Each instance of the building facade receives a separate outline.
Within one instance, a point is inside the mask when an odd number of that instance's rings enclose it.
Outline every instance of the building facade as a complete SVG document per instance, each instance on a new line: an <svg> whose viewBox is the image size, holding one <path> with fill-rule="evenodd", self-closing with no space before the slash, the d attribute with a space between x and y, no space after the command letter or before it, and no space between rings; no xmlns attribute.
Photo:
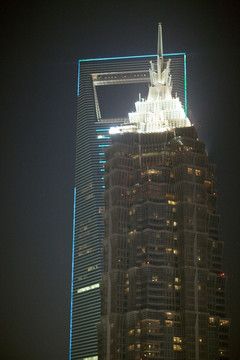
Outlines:
<svg viewBox="0 0 240 360"><path fill-rule="evenodd" d="M102 315L98 325L99 350L98 359L107 360L179 359L184 360L228 360L228 337L230 320L226 317L225 300L225 291L226 277L223 271L221 262L223 243L219 236L219 216L216 212L215 166L209 162L204 142L198 139L197 131L187 118L179 98L173 95L169 61L163 61L161 33L161 25L159 25L159 41L157 62L151 64L149 93L146 99L140 96L136 104L136 111L129 114L129 120L110 129L112 145L105 152L104 200L105 204L104 218L105 232L103 242L103 275L101 283Z"/></svg>
<svg viewBox="0 0 240 360"><path fill-rule="evenodd" d="M115 98L120 102L125 93L132 94L134 88L140 88L143 93L148 87L149 79L149 60L157 59L155 54L154 55L140 56L83 60L79 60L78 76L77 107L76 160L75 179L73 239L71 301L70 336L70 345L69 360L98 360L98 345L96 324L100 322L101 312L101 301L100 286L103 270L103 252L104 224L103 220L104 206L103 192L105 188L104 179L106 161L104 153L110 146L112 140L109 134L109 128L124 123L127 119L128 106L126 106L126 113L112 111L108 111ZM172 71L178 80L173 91L178 93L186 111L186 57L184 53L163 55L167 58L172 57ZM136 98L134 93L132 99Z"/></svg>

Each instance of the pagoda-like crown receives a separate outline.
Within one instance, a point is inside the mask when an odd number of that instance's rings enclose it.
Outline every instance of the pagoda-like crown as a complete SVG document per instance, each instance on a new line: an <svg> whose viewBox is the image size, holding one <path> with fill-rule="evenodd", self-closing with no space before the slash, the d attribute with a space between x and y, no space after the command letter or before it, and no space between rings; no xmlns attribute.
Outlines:
<svg viewBox="0 0 240 360"><path fill-rule="evenodd" d="M165 62L163 58L162 31L162 26L160 22L158 25L158 46L157 61L156 63L150 62L150 83L148 95L146 100L140 97L138 101L135 104L136 111L129 114L129 121L121 126L115 127L110 129L110 133L141 132L161 132L170 130L179 127L187 127L192 125L186 116L179 97L172 97L172 80L170 70L170 59Z"/></svg>

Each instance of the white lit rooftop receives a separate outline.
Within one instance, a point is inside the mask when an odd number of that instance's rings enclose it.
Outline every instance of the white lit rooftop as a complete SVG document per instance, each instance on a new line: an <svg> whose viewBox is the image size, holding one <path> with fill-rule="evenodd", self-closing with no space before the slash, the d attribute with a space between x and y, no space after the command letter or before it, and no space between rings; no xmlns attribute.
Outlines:
<svg viewBox="0 0 240 360"><path fill-rule="evenodd" d="M187 127L191 126L190 120L186 116L180 100L178 96L172 96L172 80L170 70L170 58L166 63L163 59L162 32L161 24L158 25L158 48L157 63L150 62L150 84L147 99L143 99L139 93L139 99L135 104L136 111L128 114L129 116L129 121L119 126L110 128L109 133L111 134L131 132L147 133L152 132L162 132L181 127Z"/></svg>

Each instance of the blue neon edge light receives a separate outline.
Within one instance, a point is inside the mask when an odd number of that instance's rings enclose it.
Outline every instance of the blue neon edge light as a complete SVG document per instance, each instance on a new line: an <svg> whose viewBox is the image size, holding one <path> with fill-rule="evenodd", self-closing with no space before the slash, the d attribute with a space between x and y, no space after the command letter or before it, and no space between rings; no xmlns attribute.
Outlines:
<svg viewBox="0 0 240 360"><path fill-rule="evenodd" d="M73 231L72 250L72 264L71 283L71 302L70 321L70 336L69 355L69 360L71 360L71 355L72 337L72 319L73 301L73 282L74 264L74 249L75 231L75 221L76 203L76 187L74 187L74 197L73 216Z"/></svg>
<svg viewBox="0 0 240 360"><path fill-rule="evenodd" d="M114 60L130 59L145 58L156 57L157 55L155 54L153 55L144 55L132 56L112 57L101 58L87 59L82 59L78 60L78 79L77 92L77 96L79 96L80 76L80 63L83 62L101 61ZM186 69L186 53L182 52L178 52L180 53L175 53L163 54L163 56L170 56L183 55L184 57L184 84L185 102L185 114L187 118L187 88ZM105 131L105 129L98 129L100 130L95 130L98 131Z"/></svg>

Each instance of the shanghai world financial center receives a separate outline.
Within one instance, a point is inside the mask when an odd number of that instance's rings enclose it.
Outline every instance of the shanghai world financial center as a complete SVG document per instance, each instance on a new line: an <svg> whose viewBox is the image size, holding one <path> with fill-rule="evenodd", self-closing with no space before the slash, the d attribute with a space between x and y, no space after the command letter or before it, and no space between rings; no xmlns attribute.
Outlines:
<svg viewBox="0 0 240 360"><path fill-rule="evenodd" d="M177 359L199 360L228 359L228 339L229 321L226 317L225 304L225 275L222 271L221 260L223 242L218 236L219 216L216 211L215 166L209 163L204 143L198 139L197 131L187 118L186 55L182 53L162 55L161 25L159 25L158 52L152 55L80 60L78 64L76 164L75 174L73 237L70 334L70 360Z"/></svg>

